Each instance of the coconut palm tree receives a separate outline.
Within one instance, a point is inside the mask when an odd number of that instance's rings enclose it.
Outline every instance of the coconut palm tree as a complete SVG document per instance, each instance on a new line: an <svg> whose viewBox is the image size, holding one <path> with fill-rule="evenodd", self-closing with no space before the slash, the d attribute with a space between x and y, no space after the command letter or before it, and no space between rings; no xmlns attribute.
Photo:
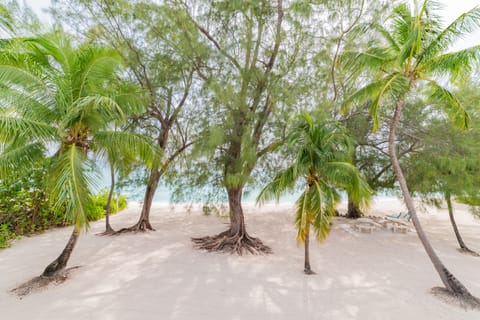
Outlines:
<svg viewBox="0 0 480 320"><path fill-rule="evenodd" d="M74 46L68 36L59 31L45 36L19 40L11 50L4 48L0 60L0 85L2 89L0 96L1 111L0 116L0 142L4 144L0 158L0 172L4 178L10 170L19 170L32 164L48 155L52 159L47 169L49 184L48 192L55 209L65 212L65 218L74 224L73 232L65 248L57 259L47 266L42 275L48 277L57 275L64 270L82 228L88 228L88 208L91 201L91 191L98 179L96 168L96 157L105 157L108 151L113 149L120 153L133 150L146 157L152 150L147 139L139 135L113 130L114 126L119 126L125 121L128 115L140 110L137 95L132 86L119 80L120 59L111 49L91 44ZM39 148L45 152L38 152Z"/></svg>
<svg viewBox="0 0 480 320"><path fill-rule="evenodd" d="M314 231L316 239L320 241L326 238L330 230L330 220L340 199L340 190L346 190L355 202L366 205L371 192L365 180L356 167L352 165L350 161L352 150L352 145L350 139L339 126L325 123L315 123L312 117L307 114L300 114L298 122L293 128L288 138L288 144L294 157L292 162L287 168L276 175L272 182L265 186L257 198L257 202L264 202L274 198L278 201L282 194L294 190L297 182L303 178L304 182L304 190L296 202L296 208L295 222L298 232L297 237L298 243L304 243L305 252L304 273L309 274L314 274L311 268L309 258L309 238L311 225Z"/></svg>
<svg viewBox="0 0 480 320"><path fill-rule="evenodd" d="M447 79L453 79L471 70L473 62L480 60L480 45L454 52L447 51L454 42L480 26L480 8L476 7L458 18L445 28L441 28L441 20L434 12L440 7L436 1L427 0L420 3L415 0L412 8L406 2L396 6L384 26L377 26L377 30L382 39L381 44L361 53L350 53L344 58L352 61L352 67L374 70L375 77L373 81L356 92L345 101L345 107L370 100L370 111L374 120L374 128L379 122L378 107L392 105L394 109L393 117L390 124L389 143L389 155L407 207L412 216L414 226L425 249L448 292L463 298L462 300L478 305L478 302L468 291L447 269L437 255L430 243L421 225L397 156L395 144L396 132L406 100L412 95L421 95L430 99L427 108L433 109L437 107L444 108L455 118L457 125L464 127L468 125L468 115L455 95L442 83ZM433 111L431 116L435 116L439 112Z"/></svg>

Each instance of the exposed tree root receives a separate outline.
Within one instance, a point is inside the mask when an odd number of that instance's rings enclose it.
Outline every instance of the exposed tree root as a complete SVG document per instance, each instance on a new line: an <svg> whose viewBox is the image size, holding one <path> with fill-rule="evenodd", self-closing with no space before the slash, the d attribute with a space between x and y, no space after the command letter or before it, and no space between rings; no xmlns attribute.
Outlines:
<svg viewBox="0 0 480 320"><path fill-rule="evenodd" d="M107 230L103 232L95 234L98 236L111 236L116 234L117 232L115 230L111 229L109 230Z"/></svg>
<svg viewBox="0 0 480 320"><path fill-rule="evenodd" d="M470 294L457 294L450 291L443 287L434 287L431 291L432 294L437 297L444 302L452 305L460 307L466 310L471 309L480 310L480 299L475 297Z"/></svg>
<svg viewBox="0 0 480 320"><path fill-rule="evenodd" d="M115 234L112 235L119 235L121 234L133 232L133 233L151 231L155 231L155 230L151 225L149 221L145 220L142 219L134 225L130 227L126 228L123 228L113 233Z"/></svg>
<svg viewBox="0 0 480 320"><path fill-rule="evenodd" d="M458 248L457 250L462 253L465 254L470 255L476 257L480 257L480 254L479 254L476 252L468 248Z"/></svg>
<svg viewBox="0 0 480 320"><path fill-rule="evenodd" d="M212 252L216 251L241 255L245 253L256 254L269 254L273 252L270 247L264 245L260 239L249 236L246 232L240 233L240 232L232 236L230 230L228 230L216 235L197 238L191 238L195 248L205 250Z"/></svg>
<svg viewBox="0 0 480 320"><path fill-rule="evenodd" d="M95 234L98 236L110 236L116 234L116 231L109 225L107 225L106 230L103 232Z"/></svg>
<svg viewBox="0 0 480 320"><path fill-rule="evenodd" d="M48 288L51 284L58 285L66 281L69 277L72 270L80 268L80 266L74 266L74 267L63 269L51 276L43 276L43 275L35 277L28 281L9 291L17 296L21 299L29 294L38 292Z"/></svg>

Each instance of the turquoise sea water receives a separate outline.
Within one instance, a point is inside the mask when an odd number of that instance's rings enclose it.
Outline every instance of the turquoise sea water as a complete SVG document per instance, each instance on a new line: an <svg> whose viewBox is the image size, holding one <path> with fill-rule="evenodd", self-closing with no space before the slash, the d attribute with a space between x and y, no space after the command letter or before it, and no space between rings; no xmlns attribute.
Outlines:
<svg viewBox="0 0 480 320"><path fill-rule="evenodd" d="M137 201L142 202L144 197L145 187L132 187L123 189L121 193L126 196L129 201ZM154 198L154 202L159 203L170 203L171 201L172 190L165 186L159 186L157 190ZM255 203L256 198L261 190L259 189L255 189L251 190L247 190L244 194L242 198L242 202L247 203ZM301 192L297 191L292 193L284 195L280 199L279 203L294 203L298 198ZM396 197L396 195L390 192L378 192L374 197L374 199L385 199L389 198ZM346 195L347 194L343 193L341 198L346 199ZM187 202L190 199L186 199Z"/></svg>
<svg viewBox="0 0 480 320"><path fill-rule="evenodd" d="M128 201L135 201L142 202L144 198L146 186L137 186L131 185L131 186L120 189L121 194L126 196ZM153 202L157 203L168 203L172 202L172 189L167 186L161 185L157 188ZM246 188L242 198L242 202L247 203L255 203L255 200L261 190L260 188L248 189ZM110 185L110 174L108 169L105 166L101 173L102 179L100 186L101 189L108 189ZM281 197L279 203L292 203L296 201L302 191L296 191ZM396 195L391 192L380 192L375 195L374 199L382 199L395 197ZM346 200L346 193L342 194L342 198ZM185 199L184 202L188 202L194 199ZM221 192L225 192L222 189Z"/></svg>

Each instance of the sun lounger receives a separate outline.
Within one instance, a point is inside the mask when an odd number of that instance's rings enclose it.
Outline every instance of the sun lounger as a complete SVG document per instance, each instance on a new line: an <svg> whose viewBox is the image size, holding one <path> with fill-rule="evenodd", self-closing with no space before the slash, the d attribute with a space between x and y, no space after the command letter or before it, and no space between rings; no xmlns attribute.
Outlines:
<svg viewBox="0 0 480 320"><path fill-rule="evenodd" d="M379 224L373 220L369 218L360 218L356 220L354 225L354 229L363 233L372 233L375 229L383 227Z"/></svg>
<svg viewBox="0 0 480 320"><path fill-rule="evenodd" d="M375 226L371 225L372 224L362 223L358 223L354 225L355 229L363 233L372 233L373 230L375 230Z"/></svg>
<svg viewBox="0 0 480 320"><path fill-rule="evenodd" d="M400 219L409 221L411 220L411 216L410 212L401 212L397 215L386 215L387 218Z"/></svg>
<svg viewBox="0 0 480 320"><path fill-rule="evenodd" d="M410 223L407 221L403 219L399 219L388 217L387 216L384 225L387 229L393 231L391 232L396 232L407 233L410 229Z"/></svg>
<svg viewBox="0 0 480 320"><path fill-rule="evenodd" d="M393 224L392 228L392 232L397 232L406 233L410 230L409 229L407 226L403 225Z"/></svg>

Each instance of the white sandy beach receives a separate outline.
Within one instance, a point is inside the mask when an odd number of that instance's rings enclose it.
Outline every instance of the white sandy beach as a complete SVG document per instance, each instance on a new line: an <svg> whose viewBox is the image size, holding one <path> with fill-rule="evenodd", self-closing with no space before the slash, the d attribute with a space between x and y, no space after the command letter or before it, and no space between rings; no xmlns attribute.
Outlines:
<svg viewBox="0 0 480 320"><path fill-rule="evenodd" d="M104 220L93 223L88 233L82 234L70 260L69 266L81 265L65 283L31 295L21 300L8 292L17 285L41 273L45 266L61 252L71 232L70 228L58 229L18 241L10 248L0 251L0 319L107 319L230 319L306 319L449 319L480 319L480 312L468 311L446 304L428 292L432 287L442 285L414 232L404 234L381 230L368 234L355 232L350 226L351 222L341 218L335 220L330 237L323 244L311 243L311 263L316 275L308 276L303 274L303 247L297 247L295 239L296 234L293 222L292 205L268 205L260 209L246 205L247 228L250 234L260 238L273 249L274 254L265 256L238 256L204 252L193 249L189 237L211 235L225 230L227 220L216 216L203 216L198 209L187 214L185 207L155 204L151 219L156 231L142 234L130 234L113 237L101 237L94 235L104 230ZM476 296L480 296L480 258L461 254L456 250L457 244L445 210L431 208L420 216L434 246L446 265ZM480 222L472 217L465 206L456 205L457 222L467 245L480 252ZM131 225L136 221L140 207L132 203L128 209L111 218L115 229ZM373 204L370 213L376 215L395 213L404 210L397 199L386 199Z"/></svg>

